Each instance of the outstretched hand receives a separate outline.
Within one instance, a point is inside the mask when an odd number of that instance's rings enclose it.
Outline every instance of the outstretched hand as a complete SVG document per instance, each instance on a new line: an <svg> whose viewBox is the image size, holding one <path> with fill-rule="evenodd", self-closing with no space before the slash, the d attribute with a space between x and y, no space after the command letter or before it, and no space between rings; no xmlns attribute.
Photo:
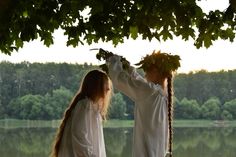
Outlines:
<svg viewBox="0 0 236 157"><path fill-rule="evenodd" d="M110 57L114 55L113 53L105 50L101 48L100 48L98 53L96 54L96 58L101 61L101 59L106 60L107 61Z"/></svg>
<svg viewBox="0 0 236 157"><path fill-rule="evenodd" d="M105 50L101 48L97 49L90 49L93 50L98 50L100 51L96 54L96 58L101 61L102 59L106 61L108 61L109 58L115 55L117 55L113 53ZM130 64L124 57L120 56L121 58L122 65L123 69L128 70L128 69L130 65ZM99 66L103 69L101 70L105 71L107 74L108 72L108 68L106 64L103 64Z"/></svg>

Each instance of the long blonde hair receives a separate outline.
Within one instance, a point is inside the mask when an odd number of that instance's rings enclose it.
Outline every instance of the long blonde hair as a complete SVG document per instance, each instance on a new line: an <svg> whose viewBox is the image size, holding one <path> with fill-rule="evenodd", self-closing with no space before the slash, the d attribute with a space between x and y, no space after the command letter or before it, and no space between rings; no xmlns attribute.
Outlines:
<svg viewBox="0 0 236 157"><path fill-rule="evenodd" d="M50 157L58 157L58 153L59 151L62 138L65 126L69 117L70 117L72 111L78 102L79 101L85 98L88 98L94 102L98 104L98 101L102 100L103 102L101 106L99 106L99 110L104 120L106 117L109 104L110 104L112 83L106 73L100 70L92 70L87 73L83 79L79 90L72 100L68 107L64 113L64 116L61 123L55 138L53 149L51 153Z"/></svg>

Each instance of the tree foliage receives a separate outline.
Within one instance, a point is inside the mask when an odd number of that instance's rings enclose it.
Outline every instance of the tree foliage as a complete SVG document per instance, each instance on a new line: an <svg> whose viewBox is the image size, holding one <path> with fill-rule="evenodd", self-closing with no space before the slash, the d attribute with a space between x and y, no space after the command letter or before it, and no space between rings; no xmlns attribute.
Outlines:
<svg viewBox="0 0 236 157"><path fill-rule="evenodd" d="M188 100L185 98L180 101L182 102L180 102L178 107L176 107L176 108L178 112L177 112L179 116L178 118L185 119L199 119L200 115L200 109L199 105L196 100Z"/></svg>
<svg viewBox="0 0 236 157"><path fill-rule="evenodd" d="M220 103L219 99L215 98L211 98L209 99L203 104L202 109L202 117L206 119L220 119L220 113L221 101Z"/></svg>
<svg viewBox="0 0 236 157"><path fill-rule="evenodd" d="M230 101L225 103L223 106L224 110L228 111L233 117L234 120L236 117L236 99L234 99Z"/></svg>
<svg viewBox="0 0 236 157"><path fill-rule="evenodd" d="M202 104L210 98L215 97L219 98L221 103L225 103L227 101L234 99L236 96L236 86L235 82L236 76L236 70L224 71L212 72L210 73L206 71L202 70L194 73L192 72L188 74L179 74L175 77L174 81L174 85L175 95L179 100L181 100L185 97L189 99L193 99L198 101L198 103Z"/></svg>
<svg viewBox="0 0 236 157"><path fill-rule="evenodd" d="M9 109L9 116L13 117L11 118L26 119L39 119L43 117L44 116L42 110L43 105L44 101L43 97L39 95L33 95L29 94L21 97L19 97L11 101L8 107Z"/></svg>
<svg viewBox="0 0 236 157"><path fill-rule="evenodd" d="M224 11L215 10L205 14L202 9L197 4L198 1L194 0L106 0L19 0L2 0L0 3L0 50L6 54L11 54L12 50L17 50L25 45L23 43L38 39L42 40L47 47L53 44L53 35L54 30L60 28L64 30L64 34L68 36L67 45L78 46L78 44L82 44L86 43L90 44L101 40L105 42L110 41L115 45L124 41L124 38L131 38L135 39L140 35L145 39L153 39L164 40L171 39L175 36L179 36L184 40L191 38L195 41L194 45L198 48L203 46L208 47L216 40L220 38L226 40L233 41L235 37L236 17L235 18L236 9L235 2L231 0L228 8Z"/></svg>
<svg viewBox="0 0 236 157"><path fill-rule="evenodd" d="M125 102L123 97L121 93L117 93L113 95L109 111L109 118L114 119L123 119L125 118L126 108L126 102Z"/></svg>
<svg viewBox="0 0 236 157"><path fill-rule="evenodd" d="M61 64L51 63L44 64L36 63L31 64L27 62L18 63L0 62L0 118L37 119L60 119L72 98L79 88L81 80L87 71L99 67L86 64L83 65L60 63ZM210 72L202 71L186 74L177 74L174 80L174 115L176 119L215 119L219 120L226 119L236 119L236 105L235 101L236 95L236 86L235 82L236 74L236 70L232 70L230 71ZM126 96L115 89L113 98L109 112L109 118L114 119L133 119L134 115L134 102ZM141 73L143 71L137 71Z"/></svg>

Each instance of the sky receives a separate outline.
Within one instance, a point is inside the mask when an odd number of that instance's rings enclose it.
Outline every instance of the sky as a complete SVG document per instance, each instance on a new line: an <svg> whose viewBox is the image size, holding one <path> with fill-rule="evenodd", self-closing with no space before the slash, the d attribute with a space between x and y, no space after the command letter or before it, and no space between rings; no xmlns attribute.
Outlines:
<svg viewBox="0 0 236 157"><path fill-rule="evenodd" d="M63 30L56 30L54 34L54 44L47 48L43 43L38 40L32 41L28 43L25 43L23 48L19 49L18 52L13 52L10 56L0 53L0 61L9 61L15 63L19 63L25 61L32 62L39 62L43 63L50 62L62 63L64 62L69 63L73 63L84 64L82 63L102 64L103 62L97 60L96 55L97 51L90 51L90 49L97 48L101 48L123 56L133 64L139 62L141 58L153 52L153 50L160 50L163 52L180 55L181 59L181 66L177 72L182 73L188 73L192 71L206 70L211 72L212 71L229 70L236 69L236 40L232 43L228 41L218 40L214 42L212 47L208 48L201 47L203 48L198 49L193 45L194 41L193 40L185 41L177 37L172 40L162 41L152 40L151 42L147 40L143 40L139 38L135 40L125 40L123 44L119 44L118 46L114 47L111 42L105 43L99 42L101 43L96 44L79 46L75 48L71 46L67 47L66 45L67 37L63 35ZM228 1L222 0L203 0L197 3L202 7L204 12L209 12L210 10L214 10L218 9L222 11L228 7Z"/></svg>

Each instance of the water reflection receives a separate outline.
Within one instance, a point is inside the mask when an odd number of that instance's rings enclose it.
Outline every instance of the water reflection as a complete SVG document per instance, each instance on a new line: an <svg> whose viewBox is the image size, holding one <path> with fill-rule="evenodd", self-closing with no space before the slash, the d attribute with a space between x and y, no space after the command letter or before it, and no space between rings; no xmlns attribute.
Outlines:
<svg viewBox="0 0 236 157"><path fill-rule="evenodd" d="M235 157L236 151L236 128L175 128L174 141L174 151L175 157L200 157L198 156L205 157Z"/></svg>
<svg viewBox="0 0 236 157"><path fill-rule="evenodd" d="M116 129L105 129L104 131L105 141L106 147L107 157L131 157L132 137L132 129L130 128L120 128Z"/></svg>
<svg viewBox="0 0 236 157"><path fill-rule="evenodd" d="M54 135L55 129L47 128L38 128L24 129L21 128L17 129L0 129L0 151L1 157L47 157L49 152L49 148L51 144L52 139Z"/></svg>
<svg viewBox="0 0 236 157"><path fill-rule="evenodd" d="M174 128L174 157L200 157L235 157L236 151L236 128ZM18 129L0 129L0 151L1 157L47 157L50 151L51 145L55 132L55 128L20 128ZM104 130L107 154L107 157L131 157L132 141L132 128L122 128L114 129L108 128Z"/></svg>

